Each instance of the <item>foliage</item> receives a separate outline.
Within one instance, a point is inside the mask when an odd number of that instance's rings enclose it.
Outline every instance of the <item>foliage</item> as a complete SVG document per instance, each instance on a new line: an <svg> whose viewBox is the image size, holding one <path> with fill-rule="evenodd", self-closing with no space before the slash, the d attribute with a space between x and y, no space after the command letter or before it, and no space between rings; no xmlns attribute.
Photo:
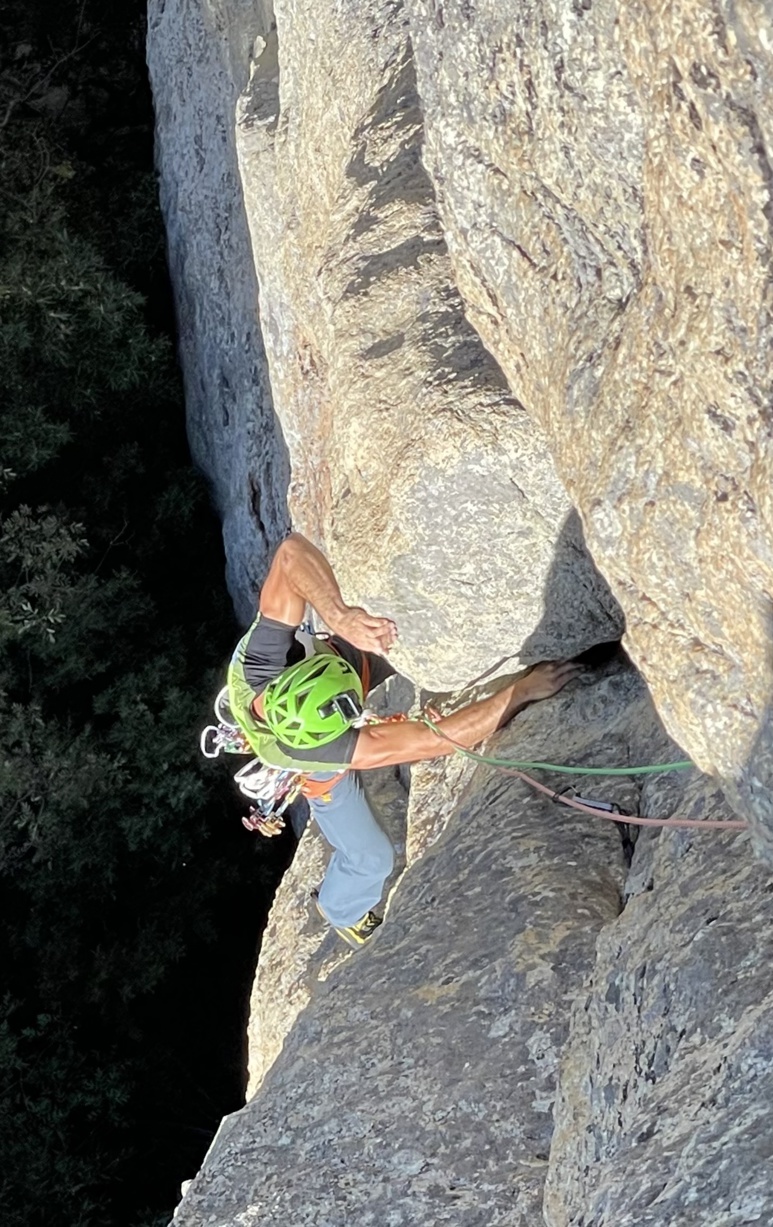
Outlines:
<svg viewBox="0 0 773 1227"><path fill-rule="evenodd" d="M256 890L264 913L286 847L269 863L247 856L235 823L221 775L204 771L195 748L217 672L235 632L222 595L220 549L205 493L185 457L181 394L170 345L144 295L159 283L160 223L152 189L147 96L138 106L145 161L124 191L138 146L106 142L89 100L136 93L142 42L138 3L109 8L85 0L78 7L11 4L0 21L7 58L0 61L0 558L0 871L3 886L0 952L6 996L0 1009L0 1219L6 1227L102 1227L106 1223L145 1227L168 1218L178 1180L193 1171L223 1111L237 1106L241 1072L234 1057L228 1095L220 1087L225 1074L190 1076L205 1047L202 1037L180 1036L205 1007L191 984L193 961L212 983L235 967L221 940L224 916L250 917L240 957L249 964L258 924Z"/></svg>

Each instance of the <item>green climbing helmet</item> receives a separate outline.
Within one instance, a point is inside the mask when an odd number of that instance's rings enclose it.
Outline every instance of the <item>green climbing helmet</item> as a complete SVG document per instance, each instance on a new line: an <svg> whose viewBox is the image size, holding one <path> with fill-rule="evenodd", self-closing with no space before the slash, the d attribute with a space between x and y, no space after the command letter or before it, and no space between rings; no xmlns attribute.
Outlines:
<svg viewBox="0 0 773 1227"><path fill-rule="evenodd" d="M274 735L281 743L294 748L311 748L326 745L347 731L362 714L364 697L361 679L354 668L343 657L321 652L288 668L266 687L263 697L265 721Z"/></svg>

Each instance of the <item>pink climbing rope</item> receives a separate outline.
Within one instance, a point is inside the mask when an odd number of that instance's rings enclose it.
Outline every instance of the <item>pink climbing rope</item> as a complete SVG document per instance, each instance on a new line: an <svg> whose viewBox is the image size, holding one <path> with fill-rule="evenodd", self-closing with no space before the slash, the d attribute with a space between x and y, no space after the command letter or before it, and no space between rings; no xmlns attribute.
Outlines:
<svg viewBox="0 0 773 1227"><path fill-rule="evenodd" d="M741 830L748 829L748 824L745 820L691 819L675 817L667 818L647 818L636 815L618 814L601 810L557 793L519 769L495 765L494 769L512 777L520 779L552 800L602 819L628 825L671 828L728 829ZM466 755L470 753L468 749L445 734L433 723L434 731L456 749Z"/></svg>

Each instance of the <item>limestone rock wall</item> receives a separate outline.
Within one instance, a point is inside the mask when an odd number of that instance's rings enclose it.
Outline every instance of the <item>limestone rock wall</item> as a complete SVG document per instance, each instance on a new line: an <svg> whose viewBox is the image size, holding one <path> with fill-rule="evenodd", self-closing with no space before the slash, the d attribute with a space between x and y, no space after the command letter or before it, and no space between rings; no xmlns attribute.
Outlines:
<svg viewBox="0 0 773 1227"><path fill-rule="evenodd" d="M742 811L754 814L760 846L773 847L773 728L771 714L773 627L773 439L770 412L772 322L770 273L773 110L773 11L760 0L680 0L674 3L631 3L627 0L528 0L513 6L485 0L406 0L425 120L425 162L433 181L456 278L470 318L529 415L545 430L562 479L581 514L590 550L626 612L628 647L649 682L659 710L671 732L705 770L721 775Z"/></svg>

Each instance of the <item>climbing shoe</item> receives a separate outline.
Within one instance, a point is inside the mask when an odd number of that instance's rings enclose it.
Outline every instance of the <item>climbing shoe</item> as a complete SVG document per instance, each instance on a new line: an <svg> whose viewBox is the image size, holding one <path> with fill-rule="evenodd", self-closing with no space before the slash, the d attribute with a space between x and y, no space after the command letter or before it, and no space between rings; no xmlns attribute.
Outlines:
<svg viewBox="0 0 773 1227"><path fill-rule="evenodd" d="M353 925L346 927L333 926L337 934L348 944L353 948L357 949L364 945L382 923L382 918L375 915L372 911L368 911L364 917Z"/></svg>
<svg viewBox="0 0 773 1227"><path fill-rule="evenodd" d="M316 891L312 891L312 897L320 915L349 946L355 949L361 948L368 940L382 923L382 919L370 910L358 921L352 925L347 927L332 925L319 904Z"/></svg>

